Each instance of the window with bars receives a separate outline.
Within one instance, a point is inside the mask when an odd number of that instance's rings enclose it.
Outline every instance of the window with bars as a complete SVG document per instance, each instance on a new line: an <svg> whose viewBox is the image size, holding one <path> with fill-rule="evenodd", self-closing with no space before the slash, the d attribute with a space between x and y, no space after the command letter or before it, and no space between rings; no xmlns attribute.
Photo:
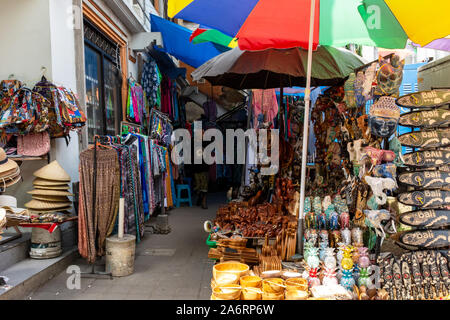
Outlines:
<svg viewBox="0 0 450 320"><path fill-rule="evenodd" d="M84 20L84 27L85 49L85 72L87 115L88 125L88 140L91 144L95 135L115 135L119 133L119 127L122 115L121 108L121 89L122 79L120 69L120 46L106 36L87 20Z"/></svg>

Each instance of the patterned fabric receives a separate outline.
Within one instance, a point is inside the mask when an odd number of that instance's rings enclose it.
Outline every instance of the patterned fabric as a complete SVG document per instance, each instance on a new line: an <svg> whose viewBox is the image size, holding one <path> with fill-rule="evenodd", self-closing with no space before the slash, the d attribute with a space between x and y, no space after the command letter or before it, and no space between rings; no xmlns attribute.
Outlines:
<svg viewBox="0 0 450 320"><path fill-rule="evenodd" d="M27 88L23 87L13 93L14 95L3 100L9 103L3 106L0 112L0 128L4 129L6 133L13 134L26 134L34 132L38 133L47 130L49 121L48 111L49 109L49 102L41 95L32 91Z"/></svg>
<svg viewBox="0 0 450 320"><path fill-rule="evenodd" d="M263 122L273 122L273 119L277 116L278 112L278 102L276 96L275 89L269 89L265 90L259 89L252 90L253 96L252 100L254 119L253 118L254 128L258 128L260 119ZM261 115L265 117L265 120L261 119Z"/></svg>
<svg viewBox="0 0 450 320"><path fill-rule="evenodd" d="M161 107L161 97L160 86L162 78L158 67L154 59L147 55L147 59L144 65L143 70L141 83L146 95L148 101L151 107L156 106Z"/></svg>
<svg viewBox="0 0 450 320"><path fill-rule="evenodd" d="M48 112L49 124L49 130L50 136L56 138L68 135L68 130L78 128L84 126L87 120L85 114L81 109L78 100L73 92L63 87L58 87L44 78L33 87L33 91L40 94L48 100L50 104Z"/></svg>
<svg viewBox="0 0 450 320"><path fill-rule="evenodd" d="M105 243L106 239L112 232L117 215L120 190L119 189L120 182L118 157L115 150L105 149L97 149L97 161L96 168L97 172L96 176L95 213L93 212L94 168L94 149L87 149L80 154L80 163L79 167L80 179L79 190L78 237L78 248L81 256L85 258L91 263L95 262L97 256L103 256L105 253Z"/></svg>

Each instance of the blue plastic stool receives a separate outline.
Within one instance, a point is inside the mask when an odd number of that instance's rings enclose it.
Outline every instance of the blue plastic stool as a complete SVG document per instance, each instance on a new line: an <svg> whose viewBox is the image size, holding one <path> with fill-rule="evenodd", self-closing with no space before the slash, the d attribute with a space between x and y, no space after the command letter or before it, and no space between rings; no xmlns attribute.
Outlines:
<svg viewBox="0 0 450 320"><path fill-rule="evenodd" d="M186 178L183 178L184 183L187 183L188 184L191 191L191 192L193 191L192 184L192 178L188 177L184 177Z"/></svg>
<svg viewBox="0 0 450 320"><path fill-rule="evenodd" d="M190 207L192 207L191 196L190 186L186 184L180 184L176 185L177 194L176 205L177 208L180 207L180 203L184 202L188 202ZM186 198L182 198L181 196L181 192L184 190L186 190L188 194L188 197Z"/></svg>

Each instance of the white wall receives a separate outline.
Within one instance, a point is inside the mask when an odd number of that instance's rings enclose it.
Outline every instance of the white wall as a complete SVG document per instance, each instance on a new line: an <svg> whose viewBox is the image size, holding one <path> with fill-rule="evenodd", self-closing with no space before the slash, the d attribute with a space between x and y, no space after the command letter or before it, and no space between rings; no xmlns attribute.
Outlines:
<svg viewBox="0 0 450 320"><path fill-rule="evenodd" d="M30 89L39 81L42 75L42 66L46 67L46 77L55 83L75 90L76 86L73 29L69 28L67 24L69 13L68 9L72 5L72 0L0 0L0 41L2 48L0 52L0 80L7 79L10 74L14 74L16 79L23 81ZM57 160L61 165L71 176L73 182L78 181L78 161L79 155L77 134L73 132L71 142L67 148L64 139L51 140L51 160ZM21 166L21 173L24 181L8 189L6 193L15 196L18 200L18 205L22 207L32 197L25 192L32 189L33 172L45 165L47 161L25 161Z"/></svg>

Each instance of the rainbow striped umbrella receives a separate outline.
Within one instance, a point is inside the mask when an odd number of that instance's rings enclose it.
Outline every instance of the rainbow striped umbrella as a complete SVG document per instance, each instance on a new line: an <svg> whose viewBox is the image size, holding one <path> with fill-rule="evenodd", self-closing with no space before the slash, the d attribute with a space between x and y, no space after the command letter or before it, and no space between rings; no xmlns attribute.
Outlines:
<svg viewBox="0 0 450 320"><path fill-rule="evenodd" d="M441 39L438 48L450 48L450 39L446 38L450 33L450 20L447 16L450 11L450 1L446 0L325 0L315 0L313 51L319 45L342 46L351 43L393 49L405 47L408 39L422 46L426 46L434 40ZM308 48L311 0L168 0L168 13L170 17L183 19L197 23L210 29L197 30L198 39L193 38L193 42L216 41L220 39L219 43L229 45L235 37L241 50L260 50L268 48L284 48L299 47Z"/></svg>

